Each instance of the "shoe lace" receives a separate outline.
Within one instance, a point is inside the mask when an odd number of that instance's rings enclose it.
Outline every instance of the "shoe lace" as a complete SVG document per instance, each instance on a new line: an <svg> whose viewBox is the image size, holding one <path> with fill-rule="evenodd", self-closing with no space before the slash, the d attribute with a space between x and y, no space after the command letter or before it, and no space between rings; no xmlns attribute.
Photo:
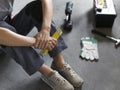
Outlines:
<svg viewBox="0 0 120 90"><path fill-rule="evenodd" d="M65 79L63 77L63 79L58 75L57 77L53 78L53 80L56 84L61 85L63 85L65 83Z"/></svg>
<svg viewBox="0 0 120 90"><path fill-rule="evenodd" d="M64 71L70 75L73 76L76 74L74 70L68 65L65 65L64 67Z"/></svg>

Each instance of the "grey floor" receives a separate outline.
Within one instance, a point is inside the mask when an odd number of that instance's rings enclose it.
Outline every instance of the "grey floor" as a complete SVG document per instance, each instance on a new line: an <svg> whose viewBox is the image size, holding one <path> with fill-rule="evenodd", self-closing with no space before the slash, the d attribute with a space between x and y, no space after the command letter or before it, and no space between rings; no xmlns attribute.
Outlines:
<svg viewBox="0 0 120 90"><path fill-rule="evenodd" d="M74 69L84 80L85 82L82 87L75 89L76 90L120 90L120 54L120 48L116 49L114 46L114 43L104 38L91 34L91 30L93 29L93 24L94 20L92 8L93 6L93 0L73 0L74 4L72 17L74 25L73 30L70 32L65 32L63 33L63 37L69 48L64 51L63 54L65 58L65 59ZM0 90L52 90L49 86L44 83L40 78L40 73L36 73L32 76L31 77L26 74L23 69L19 65L15 63L15 61L5 54L4 53L0 55ZM80 43L80 38L82 38L83 37L94 37L99 40L98 44L98 48L99 54L100 57L98 62L91 62L83 60L79 57L79 53L81 48ZM62 24L65 17L64 11L65 7L65 5L68 0L53 0L54 4L54 18L53 18L58 26L58 27ZM107 28L99 29L103 32L110 34L115 37L120 37L120 32L119 34L120 28L120 0L114 0L115 8L116 6L117 16L115 20L112 28ZM32 0L27 0L19 1L21 0L16 0L15 4L16 8L14 6L14 10L13 14L16 14L26 3L31 1ZM51 61L51 58L47 55L45 58L44 56L46 64L50 65ZM30 34L30 35L34 35L36 33L35 28Z"/></svg>

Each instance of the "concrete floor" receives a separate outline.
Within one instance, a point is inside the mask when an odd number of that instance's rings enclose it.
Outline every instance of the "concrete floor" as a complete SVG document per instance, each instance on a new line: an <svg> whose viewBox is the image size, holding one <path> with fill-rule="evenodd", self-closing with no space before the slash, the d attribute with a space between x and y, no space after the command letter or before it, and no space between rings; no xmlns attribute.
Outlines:
<svg viewBox="0 0 120 90"><path fill-rule="evenodd" d="M94 20L92 8L93 6L93 0L73 0L74 4L72 17L74 25L73 24L73 29L70 33L66 32L63 33L63 37L67 44L69 48L64 51L63 54L66 60L74 69L85 81L85 82L82 87L74 89L77 90L120 90L120 77L119 79L120 73L120 57L119 52L120 54L120 48L116 49L114 46L114 43L108 40L98 36L93 36L95 35L91 34L91 30L93 29L93 24ZM19 65L15 63L15 61L8 56L3 53L3 54L0 55L0 90L52 90L49 86L44 83L40 78L40 74L38 72L36 73L32 76L31 77L27 75ZM82 38L83 37L95 37L98 41L98 47L99 55L100 57L98 62L91 62L83 60L79 57L79 53L81 48L80 43L80 38ZM68 0L53 0L54 2L54 18L53 18L58 26L59 27L63 22L64 17L65 19L64 8L65 10L65 5ZM114 36L119 38L120 36L119 29L120 31L120 5L120 1L118 0L114 0L115 8L116 6L117 15L116 19L115 19L113 27L109 29L105 28L101 29L101 31L109 34L110 33ZM15 14L28 2L32 0L23 0L25 1L16 0L15 5L16 6L17 6L14 10L13 14ZM46 64L50 65L51 61L51 57L50 59L48 55L45 58L44 56ZM36 33L36 31L33 31L29 34L32 35Z"/></svg>

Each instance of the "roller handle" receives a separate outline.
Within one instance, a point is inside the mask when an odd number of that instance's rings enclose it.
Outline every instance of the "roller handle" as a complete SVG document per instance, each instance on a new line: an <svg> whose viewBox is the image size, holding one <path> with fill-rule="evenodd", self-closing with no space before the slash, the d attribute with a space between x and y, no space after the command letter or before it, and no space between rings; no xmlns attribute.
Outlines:
<svg viewBox="0 0 120 90"><path fill-rule="evenodd" d="M94 30L92 30L92 33L95 34L105 37L106 37L108 36L98 31Z"/></svg>

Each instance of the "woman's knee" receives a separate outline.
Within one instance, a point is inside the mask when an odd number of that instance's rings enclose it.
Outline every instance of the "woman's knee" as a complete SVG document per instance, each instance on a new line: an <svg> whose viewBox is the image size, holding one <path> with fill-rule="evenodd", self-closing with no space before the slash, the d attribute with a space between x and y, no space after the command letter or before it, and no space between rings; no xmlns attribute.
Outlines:
<svg viewBox="0 0 120 90"><path fill-rule="evenodd" d="M38 22L42 21L43 14L42 13L42 5L41 1L37 0L38 1L33 1L26 5L25 10L25 11L27 15L31 15L33 19L37 20Z"/></svg>

